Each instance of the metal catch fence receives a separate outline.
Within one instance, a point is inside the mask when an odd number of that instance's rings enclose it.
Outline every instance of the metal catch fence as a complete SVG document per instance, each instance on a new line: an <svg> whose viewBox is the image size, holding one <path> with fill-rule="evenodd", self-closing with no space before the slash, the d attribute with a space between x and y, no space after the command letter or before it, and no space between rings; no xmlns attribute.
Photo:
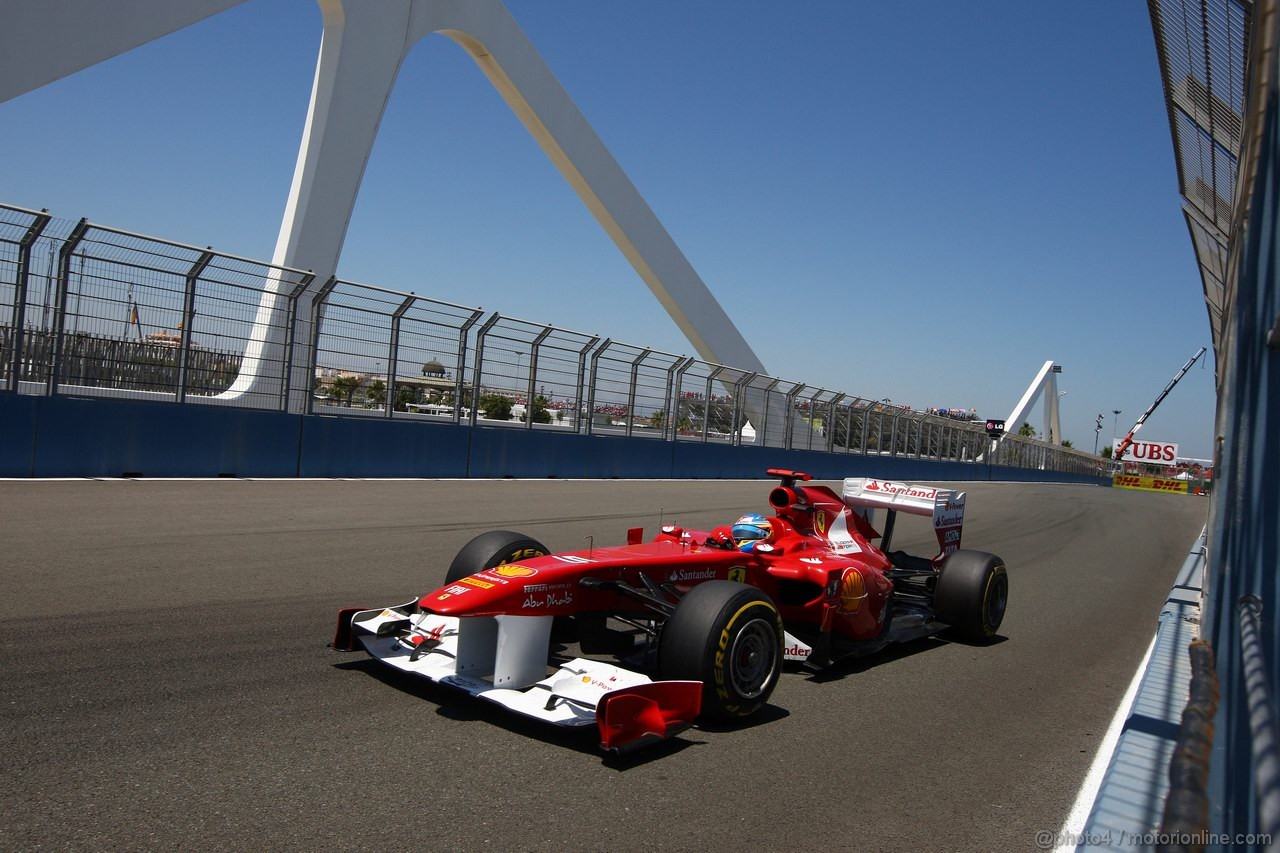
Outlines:
<svg viewBox="0 0 1280 853"><path fill-rule="evenodd" d="M617 435L637 439L746 445L1016 466L1095 475L1098 457L1013 435L993 443L978 423L874 400L417 295L335 278L319 283L311 273L88 223L55 219L45 212L0 205L0 386L7 392L119 397L236 406L343 416L462 423L474 426Z"/></svg>
<svg viewBox="0 0 1280 853"><path fill-rule="evenodd" d="M3 339L4 388L11 391L249 405L260 408L284 408L289 382L289 347L278 347L274 356L261 344L274 336L287 341L294 327L293 305L314 277L307 273L79 221L73 224L54 220L45 213L0 206L0 292L9 311ZM279 391L268 398L236 392L236 384L251 367L260 375L274 377ZM284 307L268 311L268 297L275 297Z"/></svg>

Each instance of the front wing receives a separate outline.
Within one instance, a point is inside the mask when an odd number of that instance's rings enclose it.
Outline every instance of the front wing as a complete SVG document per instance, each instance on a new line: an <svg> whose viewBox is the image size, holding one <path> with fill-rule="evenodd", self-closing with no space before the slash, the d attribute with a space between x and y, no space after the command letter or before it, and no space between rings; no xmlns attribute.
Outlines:
<svg viewBox="0 0 1280 853"><path fill-rule="evenodd" d="M696 681L653 681L648 676L600 661L576 657L545 677L533 681L533 661L541 675L546 673L547 633L540 621L552 617L451 617L421 612L414 601L397 607L340 611L334 648L344 651L356 650L357 641L373 658L390 667L449 686L500 705L518 714L568 728L597 725L604 750L623 753L673 736L691 726L700 711L703 683ZM504 656L523 661L515 677L498 661Z"/></svg>

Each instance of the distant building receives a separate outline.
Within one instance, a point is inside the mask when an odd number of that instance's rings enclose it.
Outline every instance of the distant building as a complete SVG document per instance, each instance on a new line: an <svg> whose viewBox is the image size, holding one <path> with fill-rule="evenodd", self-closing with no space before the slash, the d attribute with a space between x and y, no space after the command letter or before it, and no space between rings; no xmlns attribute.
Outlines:
<svg viewBox="0 0 1280 853"><path fill-rule="evenodd" d="M156 345L176 348L180 346L182 339L180 334L166 331L158 331L146 335L144 339L144 343L152 345ZM192 347L196 346L193 341Z"/></svg>
<svg viewBox="0 0 1280 853"><path fill-rule="evenodd" d="M421 376L397 375L393 381L397 392L412 391L412 400L406 401L411 407L410 411L421 411L434 400L441 400L447 393L449 401L458 389L457 381L452 378L444 365L433 359L422 365ZM319 399L327 398L335 381L342 378L357 378L361 387L365 388L376 381L386 382L386 374L364 373L342 368L316 366L314 373L315 383L314 392ZM462 387L464 395L469 392L471 385L464 383ZM389 394L388 399L397 400L397 394Z"/></svg>

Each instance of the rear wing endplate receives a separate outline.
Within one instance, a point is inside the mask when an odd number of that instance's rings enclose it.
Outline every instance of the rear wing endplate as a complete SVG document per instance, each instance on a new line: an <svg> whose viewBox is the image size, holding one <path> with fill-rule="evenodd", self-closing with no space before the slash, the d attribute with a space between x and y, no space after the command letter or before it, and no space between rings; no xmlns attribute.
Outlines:
<svg viewBox="0 0 1280 853"><path fill-rule="evenodd" d="M898 511L932 518L940 550L934 561L940 560L959 548L961 539L966 493L958 491L871 478L846 478L843 483L842 499L871 524L873 510L879 508L887 509L888 515L882 540L882 548L888 550L895 516Z"/></svg>

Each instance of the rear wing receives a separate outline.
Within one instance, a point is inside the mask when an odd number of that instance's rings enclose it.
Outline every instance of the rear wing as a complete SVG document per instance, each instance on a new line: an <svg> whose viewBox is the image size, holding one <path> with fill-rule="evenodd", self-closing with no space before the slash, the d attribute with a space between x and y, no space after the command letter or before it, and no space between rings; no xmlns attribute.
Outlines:
<svg viewBox="0 0 1280 853"><path fill-rule="evenodd" d="M842 500L872 524L874 509L882 508L888 511L881 544L882 550L889 551L897 511L902 511L911 514L931 517L940 550L934 561L941 560L960 547L966 494L953 490L868 478L846 478L843 483Z"/></svg>

